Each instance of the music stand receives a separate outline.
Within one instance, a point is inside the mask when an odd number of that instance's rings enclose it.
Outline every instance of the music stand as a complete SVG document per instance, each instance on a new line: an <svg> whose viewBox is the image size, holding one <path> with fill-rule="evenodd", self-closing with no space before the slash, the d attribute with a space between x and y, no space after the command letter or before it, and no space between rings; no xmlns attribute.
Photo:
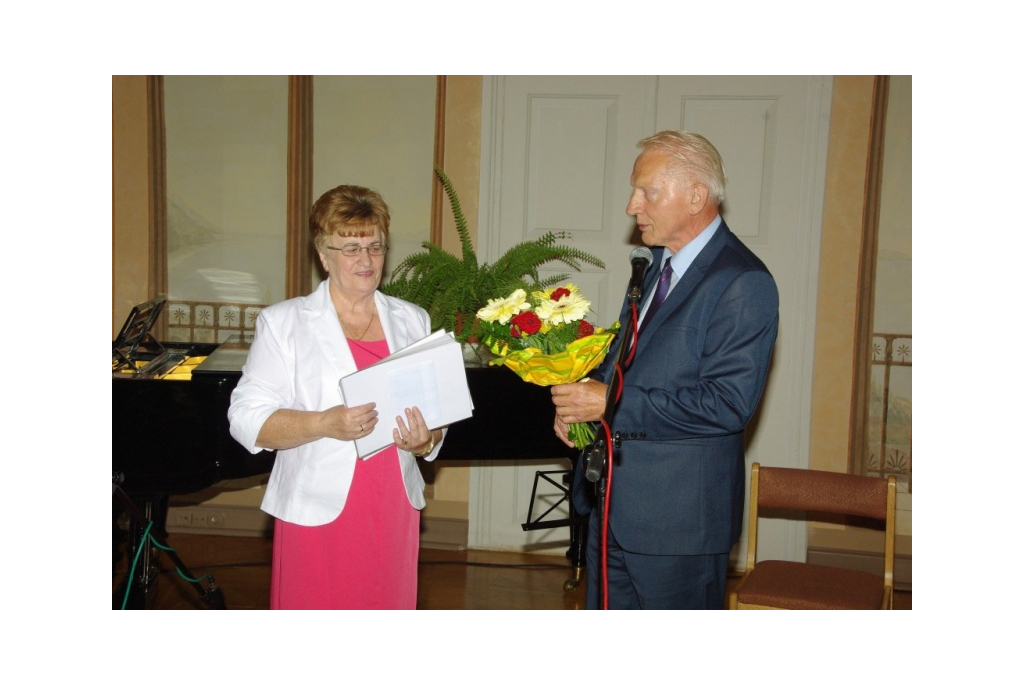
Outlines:
<svg viewBox="0 0 1024 685"><path fill-rule="evenodd" d="M167 299L159 297L133 307L120 332L113 342L112 361L112 375L123 378L148 378L157 377L173 368L186 358L188 350L178 349L168 349L151 335L151 331Z"/></svg>
<svg viewBox="0 0 1024 685"><path fill-rule="evenodd" d="M136 362L136 354L140 345L145 342L147 346L152 345L151 351L155 351L158 356L163 350L163 346L152 337L151 330L165 303L167 298L159 297L133 307L124 323L120 332L113 342L112 366L119 369L127 365L133 372L138 373L140 369Z"/></svg>

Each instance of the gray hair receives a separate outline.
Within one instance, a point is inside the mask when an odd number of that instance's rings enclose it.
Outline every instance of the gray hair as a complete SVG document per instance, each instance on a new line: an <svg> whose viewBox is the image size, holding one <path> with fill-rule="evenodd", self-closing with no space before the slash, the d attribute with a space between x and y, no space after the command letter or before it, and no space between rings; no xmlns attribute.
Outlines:
<svg viewBox="0 0 1024 685"><path fill-rule="evenodd" d="M720 205L724 202L726 178L724 165L717 149L705 138L697 133L673 130L666 130L640 140L637 146L645 151L653 149L662 150L670 154L673 159L671 172L688 176L692 180L707 186L711 197Z"/></svg>

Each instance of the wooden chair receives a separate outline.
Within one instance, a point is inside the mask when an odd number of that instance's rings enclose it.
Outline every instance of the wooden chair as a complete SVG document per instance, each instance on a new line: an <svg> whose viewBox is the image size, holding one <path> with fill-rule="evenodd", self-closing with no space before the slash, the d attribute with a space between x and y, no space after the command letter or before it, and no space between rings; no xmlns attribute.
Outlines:
<svg viewBox="0 0 1024 685"><path fill-rule="evenodd" d="M886 479L803 469L763 467L754 462L751 474L748 543L746 571L729 598L729 609L892 609L895 524L896 479L893 475ZM882 576L868 572L778 560L756 562L758 518L775 516L767 509L833 514L885 521L884 563ZM847 524L865 526L865 522L854 519Z"/></svg>

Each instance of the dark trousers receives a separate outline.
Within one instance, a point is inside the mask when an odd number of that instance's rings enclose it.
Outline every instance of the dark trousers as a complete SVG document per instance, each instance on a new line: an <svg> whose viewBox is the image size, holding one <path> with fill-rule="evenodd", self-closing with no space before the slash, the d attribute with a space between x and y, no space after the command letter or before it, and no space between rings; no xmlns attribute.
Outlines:
<svg viewBox="0 0 1024 685"><path fill-rule="evenodd" d="M619 546L610 529L608 535L607 571L608 579L608 609L722 609L724 605L729 554L693 555L652 555L627 552ZM601 583L604 570L601 558L601 517L599 511L591 512L587 556L587 609L603 609Z"/></svg>

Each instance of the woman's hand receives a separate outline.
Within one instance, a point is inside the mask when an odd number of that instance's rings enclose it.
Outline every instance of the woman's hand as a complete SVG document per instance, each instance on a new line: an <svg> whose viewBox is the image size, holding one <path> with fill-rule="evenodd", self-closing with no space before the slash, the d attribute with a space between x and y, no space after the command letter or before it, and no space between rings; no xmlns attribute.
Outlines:
<svg viewBox="0 0 1024 685"><path fill-rule="evenodd" d="M369 435L373 430L378 420L378 413L375 409L375 403L370 403L352 407L340 405L321 411L311 411L291 409L278 409L269 416L261 428L257 437L256 445L268 449L281 450L294 448L326 437L348 441Z"/></svg>
<svg viewBox="0 0 1024 685"><path fill-rule="evenodd" d="M323 411L321 417L325 436L350 441L369 435L373 430L378 421L378 413L375 409L375 402L351 407L339 405Z"/></svg>
<svg viewBox="0 0 1024 685"><path fill-rule="evenodd" d="M438 438L435 436L435 432L429 429L418 407L405 408L405 419L401 416L396 417L397 428L393 429L393 437L396 444L402 449L417 455L421 455L430 451Z"/></svg>

